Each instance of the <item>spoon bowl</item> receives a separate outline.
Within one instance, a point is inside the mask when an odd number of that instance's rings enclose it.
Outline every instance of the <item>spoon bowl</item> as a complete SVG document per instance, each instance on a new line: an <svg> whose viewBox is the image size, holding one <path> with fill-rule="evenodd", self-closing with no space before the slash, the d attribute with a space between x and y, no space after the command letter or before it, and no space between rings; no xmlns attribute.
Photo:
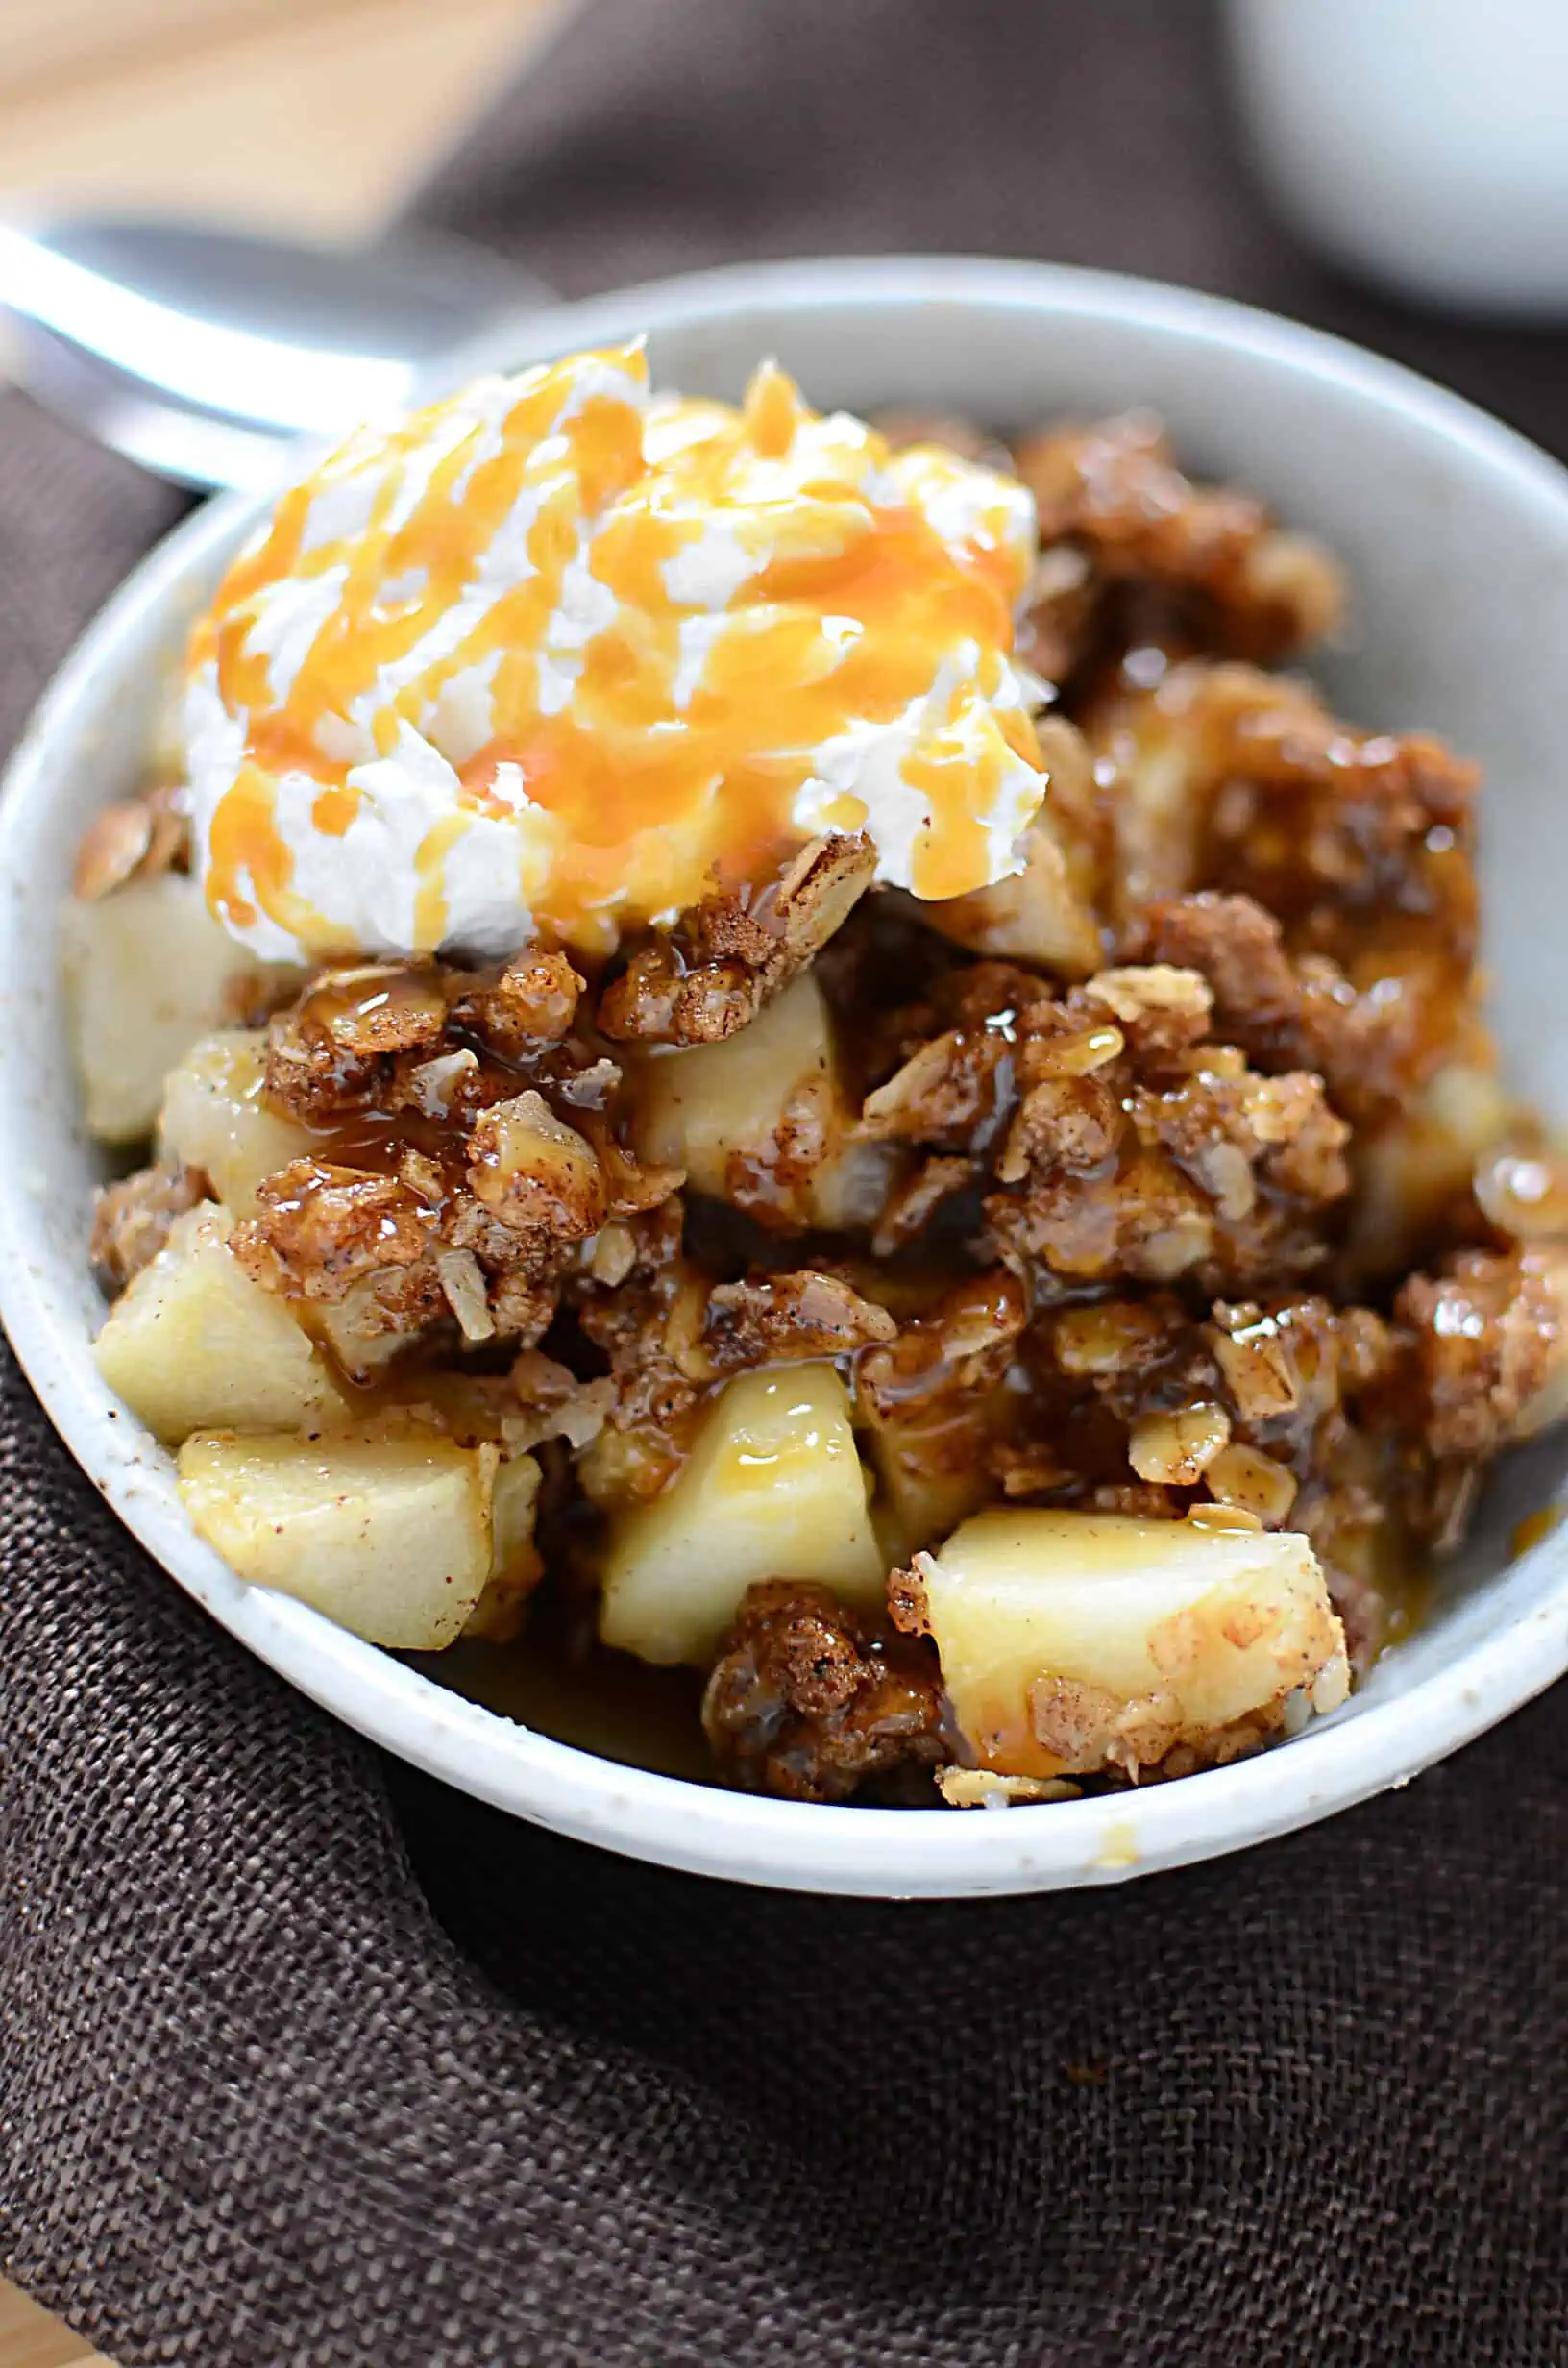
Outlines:
<svg viewBox="0 0 1568 2368"><path fill-rule="evenodd" d="M545 284L465 240L403 231L367 249L310 244L172 220L85 217L29 230L0 227L0 308L12 317L15 377L39 402L155 473L194 487L259 489L276 482L297 439L333 439L362 420L403 409L444 375L443 363L498 323L551 300Z"/></svg>

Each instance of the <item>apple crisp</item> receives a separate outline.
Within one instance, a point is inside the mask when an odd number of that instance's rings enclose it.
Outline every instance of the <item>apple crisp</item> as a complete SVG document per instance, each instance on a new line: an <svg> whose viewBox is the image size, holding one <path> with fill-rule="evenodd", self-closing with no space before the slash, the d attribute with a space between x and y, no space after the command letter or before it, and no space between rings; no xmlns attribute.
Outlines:
<svg viewBox="0 0 1568 2368"><path fill-rule="evenodd" d="M893 877L864 804L607 945L542 926L505 950L264 958L204 901L185 784L162 778L103 815L84 842L67 933L89 1125L147 1160L101 1192L90 1255L111 1305L97 1352L105 1377L175 1456L190 1517L244 1579L288 1591L379 1644L528 1670L527 1715L551 1725L554 1692L624 1705L677 1669L692 1766L725 1784L802 1800L1009 1806L1219 1765L1330 1712L1412 1616L1424 1572L1461 1537L1488 1464L1568 1409L1568 1175L1540 1122L1503 1088L1480 1000L1475 771L1427 735L1373 732L1335 718L1294 662L1341 614L1335 562L1240 490L1191 483L1154 419L1139 414L997 441L965 423L888 417L877 448L919 474L962 464L1031 500L1038 531L1013 640L1037 715L1008 731L1044 785L1007 872L938 896ZM764 389L746 432L783 450L782 397Z"/></svg>

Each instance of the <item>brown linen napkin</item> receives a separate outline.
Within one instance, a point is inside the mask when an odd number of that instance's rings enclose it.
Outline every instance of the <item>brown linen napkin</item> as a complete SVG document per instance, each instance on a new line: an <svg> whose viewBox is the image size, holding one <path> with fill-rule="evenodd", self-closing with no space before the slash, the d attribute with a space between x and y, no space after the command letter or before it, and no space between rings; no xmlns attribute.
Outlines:
<svg viewBox="0 0 1568 2368"><path fill-rule="evenodd" d="M375 1755L254 1664L163 1578L105 1513L10 1368L0 1402L0 2193L10 2272L131 2367L184 2359L236 2368L1293 2368L1301 2360L1447 2368L1568 2361L1563 2064L1568 2035L1568 1750L1560 1690L1408 1791L1243 1859L1107 1893L908 1908L769 1896L631 1866L515 1825ZM1487 334L1409 319L1322 281L1260 216L1232 154L1204 7L1157 0L598 0L430 193L429 214L493 237L572 290L731 255L901 245L1034 253L1172 275L1332 322L1438 372L1546 437L1559 433L1565 339ZM8 738L84 615L176 508L173 500L9 399L0 405L0 737Z"/></svg>

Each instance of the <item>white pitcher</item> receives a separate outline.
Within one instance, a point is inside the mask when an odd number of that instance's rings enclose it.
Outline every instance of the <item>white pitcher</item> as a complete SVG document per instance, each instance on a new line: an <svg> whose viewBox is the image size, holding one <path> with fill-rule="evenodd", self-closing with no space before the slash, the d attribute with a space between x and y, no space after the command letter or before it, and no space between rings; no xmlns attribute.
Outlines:
<svg viewBox="0 0 1568 2368"><path fill-rule="evenodd" d="M1227 0L1235 75L1257 165L1286 219L1335 260L1405 295L1478 313L1545 317L1568 314L1568 0Z"/></svg>

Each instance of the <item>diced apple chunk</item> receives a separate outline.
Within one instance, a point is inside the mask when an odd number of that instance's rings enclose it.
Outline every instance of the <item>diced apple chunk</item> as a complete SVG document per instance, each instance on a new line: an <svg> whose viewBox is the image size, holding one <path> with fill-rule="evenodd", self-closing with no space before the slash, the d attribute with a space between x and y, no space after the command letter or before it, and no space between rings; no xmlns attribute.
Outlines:
<svg viewBox="0 0 1568 2368"><path fill-rule="evenodd" d="M209 913L197 881L173 873L130 883L94 902L69 901L62 920L62 945L76 1062L82 1079L85 1121L90 1134L111 1143L133 1142L150 1133L162 1102L165 1077L197 1040L231 1018L235 988L258 975L276 977L230 937Z"/></svg>
<svg viewBox="0 0 1568 2368"><path fill-rule="evenodd" d="M1070 1511L997 1510L969 1519L936 1555L919 1555L916 1566L955 1720L983 1768L1041 1779L1116 1769L1135 1775L1183 1745L1194 1764L1226 1757L1284 1720L1287 1696L1320 1712L1336 1706L1349 1689L1344 1636L1308 1541L1295 1535Z"/></svg>
<svg viewBox="0 0 1568 2368"><path fill-rule="evenodd" d="M255 1214L257 1187L270 1174L321 1147L308 1131L270 1109L263 1099L266 1040L264 1031L233 1029L203 1036L166 1078L159 1128L160 1145L167 1159L205 1171L218 1198L237 1216Z"/></svg>
<svg viewBox="0 0 1568 2368"><path fill-rule="evenodd" d="M417 1344L423 1336L421 1329L399 1329L379 1303L376 1291L377 1276L371 1275L355 1282L340 1300L314 1302L311 1311L311 1325L340 1371L353 1383L366 1388L387 1378L398 1360Z"/></svg>
<svg viewBox="0 0 1568 2368"><path fill-rule="evenodd" d="M103 1377L159 1440L174 1444L195 1429L224 1425L258 1431L303 1428L342 1418L345 1395L285 1303L250 1278L230 1252L228 1213L205 1203L176 1221L164 1248L141 1270L115 1303L95 1345L96 1360Z"/></svg>
<svg viewBox="0 0 1568 2368"><path fill-rule="evenodd" d="M523 1453L502 1462L496 1473L493 1493L494 1538L493 1570L499 1577L515 1571L533 1552L533 1534L541 1470L535 1457Z"/></svg>
<svg viewBox="0 0 1568 2368"><path fill-rule="evenodd" d="M491 1495L498 1452L492 1447L466 1449L436 1434L334 1434L313 1440L240 1436L220 1430L187 1439L179 1457L179 1491L196 1529L242 1579L292 1595L365 1640L401 1650L439 1650L454 1640L478 1602L493 1564Z"/></svg>
<svg viewBox="0 0 1568 2368"><path fill-rule="evenodd" d="M1379 1125L1359 1128L1350 1146L1354 1178L1346 1253L1358 1272L1381 1277L1401 1271L1425 1255L1447 1209L1469 1191L1479 1161L1507 1137L1512 1108L1496 1073L1481 1059L1449 1061Z"/></svg>
<svg viewBox="0 0 1568 2368"><path fill-rule="evenodd" d="M906 1563L915 1550L944 1539L995 1491L984 1460L985 1430L980 1412L944 1419L940 1407L930 1421L921 1424L913 1410L904 1420L880 1417L861 1394L862 1444L876 1481L872 1501L877 1534L890 1567Z"/></svg>
<svg viewBox="0 0 1568 2368"><path fill-rule="evenodd" d="M805 1190L803 1215L809 1223L828 1231L869 1232L875 1226L887 1203L890 1187L900 1161L900 1147L895 1142L862 1139L846 1131L853 1121L847 1110L840 1110L827 1156L813 1170Z"/></svg>
<svg viewBox="0 0 1568 2368"><path fill-rule="evenodd" d="M518 1633L527 1602L543 1572L540 1557L533 1542L541 1470L536 1458L524 1452L502 1461L495 1474L492 1496L493 1547L490 1573L479 1599L462 1633L499 1642L511 1640Z"/></svg>
<svg viewBox="0 0 1568 2368"><path fill-rule="evenodd" d="M793 1137L822 1147L798 1188L780 1182L779 1202L800 1221L835 1229L871 1223L882 1205L891 1160L889 1146L848 1142L857 1114L840 1079L829 1012L817 979L808 970L794 980L745 1028L722 1042L650 1055L638 1069L634 1147L645 1162L682 1167L692 1189L718 1198L733 1197L737 1173L766 1197L768 1177L787 1162Z"/></svg>
<svg viewBox="0 0 1568 2368"><path fill-rule="evenodd" d="M709 1665L749 1585L776 1575L821 1582L849 1603L872 1608L880 1602L886 1567L874 1539L845 1385L830 1365L746 1373L728 1384L714 1404L683 1467L663 1495L614 1519L607 1553L600 1632L607 1643L653 1662Z"/></svg>
<svg viewBox="0 0 1568 2368"><path fill-rule="evenodd" d="M1530 1439L1568 1418L1568 1247L1547 1244L1539 1252L1558 1316L1558 1331L1552 1344L1545 1379L1518 1416L1513 1434L1517 1439Z"/></svg>
<svg viewBox="0 0 1568 2368"><path fill-rule="evenodd" d="M807 972L795 980L736 1035L714 1044L651 1055L639 1071L636 1147L639 1157L655 1164L681 1166L694 1189L723 1197L732 1157L770 1157L789 1101L805 1092L830 1099L833 1065L827 1010L816 979Z"/></svg>
<svg viewBox="0 0 1568 2368"><path fill-rule="evenodd" d="M994 1485L983 1467L963 1473L920 1467L919 1437L900 1440L872 1435L864 1442L877 1481L873 1503L876 1532L890 1567L906 1561L921 1541L941 1540L994 1492Z"/></svg>

